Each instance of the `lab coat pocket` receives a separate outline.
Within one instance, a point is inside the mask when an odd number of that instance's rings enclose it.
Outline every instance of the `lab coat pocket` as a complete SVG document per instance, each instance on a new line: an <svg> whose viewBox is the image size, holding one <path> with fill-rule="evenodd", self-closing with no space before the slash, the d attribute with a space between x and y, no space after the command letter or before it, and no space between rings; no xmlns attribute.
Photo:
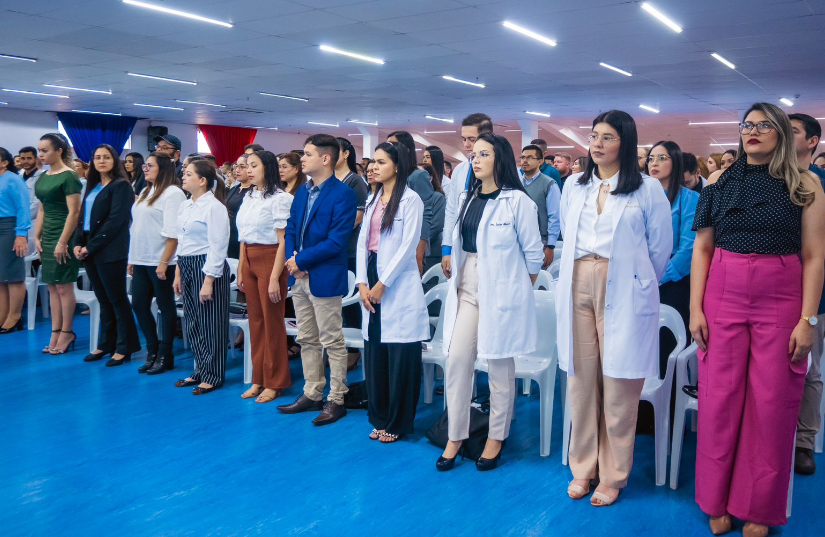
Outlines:
<svg viewBox="0 0 825 537"><path fill-rule="evenodd" d="M519 279L501 279L496 281L495 286L495 296L496 308L501 311L512 311L522 307L524 302L523 295L522 281Z"/></svg>
<svg viewBox="0 0 825 537"><path fill-rule="evenodd" d="M656 279L641 279L637 276L634 276L633 287L633 298L634 314L642 316L653 315L657 313L658 305Z"/></svg>
<svg viewBox="0 0 825 537"><path fill-rule="evenodd" d="M496 249L506 249L511 247L516 239L515 234L514 226L511 222L505 221L503 222L491 222L489 227L488 236L489 242L492 247Z"/></svg>

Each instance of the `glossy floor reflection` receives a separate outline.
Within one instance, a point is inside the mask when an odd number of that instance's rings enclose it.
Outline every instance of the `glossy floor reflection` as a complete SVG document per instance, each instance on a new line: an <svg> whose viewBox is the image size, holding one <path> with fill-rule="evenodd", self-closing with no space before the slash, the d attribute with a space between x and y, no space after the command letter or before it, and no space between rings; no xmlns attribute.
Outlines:
<svg viewBox="0 0 825 537"><path fill-rule="evenodd" d="M294 385L284 397L266 405L239 398L243 390L241 357L229 361L225 387L198 398L188 389L172 387L175 380L190 373L191 357L177 340L178 370L153 377L136 374L142 359L115 369L81 362L88 349L88 317L77 316L78 351L62 356L43 355L40 351L48 337L49 324L39 319L37 330L0 336L3 372L0 387L0 535L96 536L114 534L128 536L362 535L477 536L524 535L653 535L708 536L707 519L693 503L694 434L686 440L680 489L654 486L653 436L637 437L636 460L629 486L614 506L600 509L567 498L568 468L560 464L561 428L560 404L556 404L551 457L539 457L537 389L531 397L519 396L511 435L499 470L482 474L467 460L451 472L440 474L433 468L440 451L422 436L441 411L441 397L431 405L420 404L415 436L388 446L366 439L371 429L364 411L354 411L334 425L318 428L309 423L315 414L279 415L274 405L294 400L302 385L300 363L292 362ZM818 454L819 475L795 479L794 514L785 528L775 529L772 534L807 536L823 535L825 517L819 501L825 494L825 458Z"/></svg>

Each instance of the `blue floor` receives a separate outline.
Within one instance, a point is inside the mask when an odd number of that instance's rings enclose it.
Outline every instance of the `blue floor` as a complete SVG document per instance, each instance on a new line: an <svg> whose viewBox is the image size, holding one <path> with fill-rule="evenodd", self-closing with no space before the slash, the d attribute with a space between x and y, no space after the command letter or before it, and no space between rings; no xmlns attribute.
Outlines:
<svg viewBox="0 0 825 537"><path fill-rule="evenodd" d="M710 535L706 518L694 504L693 469L695 434L686 439L680 489L654 486L653 436L638 436L631 482L615 506L600 509L568 499L565 492L570 470L561 464L560 404L556 404L551 457L539 457L537 391L531 397L519 396L510 440L503 454L503 466L493 472L480 474L470 461L443 475L433 468L440 451L422 436L441 411L441 398L419 408L415 435L390 446L370 441L366 411L354 411L336 424L318 429L311 424L312 414L280 415L274 405L292 401L302 387L300 362L292 361L294 385L278 402L264 405L239 398L243 390L241 356L229 361L225 388L196 398L189 389L174 388L173 382L191 372L191 355L179 345L176 371L153 377L136 374L141 360L113 369L81 362L88 349L88 316L77 316L78 351L61 356L42 355L40 350L48 339L49 321L38 320L37 330L0 336L3 373L0 377L0 535L98 536L257 535L398 535L489 536L512 535ZM824 536L825 458L818 456L820 475L796 478L793 515L787 526L770 532L787 536Z"/></svg>

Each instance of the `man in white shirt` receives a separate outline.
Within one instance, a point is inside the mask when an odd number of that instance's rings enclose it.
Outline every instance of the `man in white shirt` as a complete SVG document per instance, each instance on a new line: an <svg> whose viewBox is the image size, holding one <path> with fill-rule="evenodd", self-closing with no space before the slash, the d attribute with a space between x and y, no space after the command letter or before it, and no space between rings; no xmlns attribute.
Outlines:
<svg viewBox="0 0 825 537"><path fill-rule="evenodd" d="M28 245L29 256L35 252L35 244L34 237L35 227L34 223L40 208L40 202L35 195L35 184L44 171L43 169L38 167L37 150L31 146L26 146L19 150L18 156L21 164L20 169L20 174L26 183L29 193L29 198L30 216L33 224L29 230Z"/></svg>
<svg viewBox="0 0 825 537"><path fill-rule="evenodd" d="M471 172L471 162L467 160L456 165L451 176L452 180L449 189L444 191L447 197L445 213L444 228L442 240L442 269L447 277L451 277L451 262L452 240L453 231L457 221L460 209L458 201L460 194L468 189ZM466 117L462 122L461 133L463 148L469 157L476 141L481 134L493 131L493 125L490 117L482 113L475 113Z"/></svg>

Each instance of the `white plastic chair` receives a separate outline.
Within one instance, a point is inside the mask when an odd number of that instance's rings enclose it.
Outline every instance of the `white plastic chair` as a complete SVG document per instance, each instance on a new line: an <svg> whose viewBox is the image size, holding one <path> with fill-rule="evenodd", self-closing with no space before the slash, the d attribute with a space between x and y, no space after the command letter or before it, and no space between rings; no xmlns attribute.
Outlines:
<svg viewBox="0 0 825 537"><path fill-rule="evenodd" d="M535 282L533 285L533 291L543 290L548 291L552 291L552 279L549 273L544 270L540 270L538 274Z"/></svg>
<svg viewBox="0 0 825 537"><path fill-rule="evenodd" d="M436 285L443 283L448 281L448 280L444 273L440 264L437 264L432 267L423 275L422 280L422 285L425 285L434 279L437 279Z"/></svg>
<svg viewBox="0 0 825 537"><path fill-rule="evenodd" d="M36 308L38 285L38 278L27 276L25 280L25 284L27 296L27 330L32 330L35 328Z"/></svg>
<svg viewBox="0 0 825 537"><path fill-rule="evenodd" d="M90 310L89 320L90 324L90 353L94 352L97 348L100 328L100 308L99 303L93 291L89 291L81 290L75 283L75 293L77 303L86 305Z"/></svg>
<svg viewBox="0 0 825 537"><path fill-rule="evenodd" d="M548 268L547 266L546 272L550 274L551 278L554 280L558 280L559 276L561 260L560 255L554 259L554 260Z"/></svg>
<svg viewBox="0 0 825 537"><path fill-rule="evenodd" d="M424 387L424 403L431 404L433 400L433 395L435 379L435 365L439 366L444 371L447 356L443 351L443 326L447 292L449 287L449 283L443 282L430 289L425 295L425 301L428 307L433 303L440 301L441 305L440 312L436 323L434 335L430 341L426 343L427 347L422 354L422 360L423 366L422 375ZM444 408L446 408L446 396L444 399Z"/></svg>

